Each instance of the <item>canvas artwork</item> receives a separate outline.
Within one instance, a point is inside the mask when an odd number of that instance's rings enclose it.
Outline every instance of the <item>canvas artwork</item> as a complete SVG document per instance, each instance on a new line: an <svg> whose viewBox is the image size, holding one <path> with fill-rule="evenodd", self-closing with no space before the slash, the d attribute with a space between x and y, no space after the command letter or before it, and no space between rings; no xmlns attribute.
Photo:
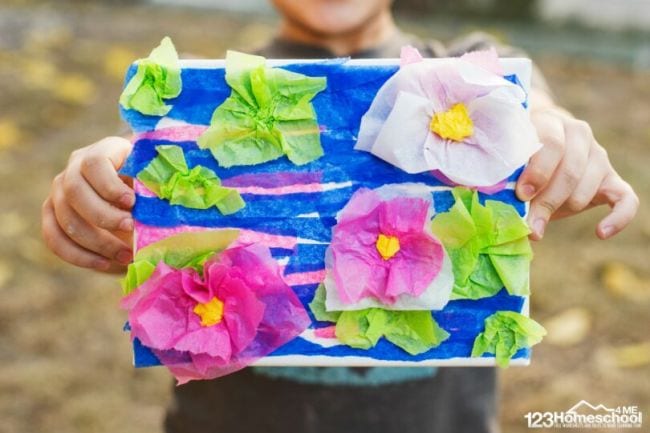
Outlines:
<svg viewBox="0 0 650 433"><path fill-rule="evenodd" d="M224 60L179 60L168 37L147 57L130 66L120 101L121 113L134 132L133 151L120 172L134 178L135 256L122 285L136 368L164 364L180 382L219 377L249 366L468 366L528 364L532 346L541 340L546 331L528 316L530 248L525 217L528 206L516 198L513 187L525 163L540 146L526 109L532 62L526 59L499 59L494 51L474 52L459 58L423 59L413 47L403 47L401 59L276 60L230 51Z"/></svg>

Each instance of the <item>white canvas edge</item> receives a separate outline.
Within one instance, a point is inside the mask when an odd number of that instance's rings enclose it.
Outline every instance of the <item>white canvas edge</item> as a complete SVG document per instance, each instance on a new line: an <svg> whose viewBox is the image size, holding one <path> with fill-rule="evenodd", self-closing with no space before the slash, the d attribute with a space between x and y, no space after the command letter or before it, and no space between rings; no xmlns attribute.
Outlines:
<svg viewBox="0 0 650 433"><path fill-rule="evenodd" d="M378 59L357 59L334 58L330 59L267 59L267 64L272 67L292 64L311 63L322 63L340 60L342 64L353 66L368 66L399 65L400 59L396 58ZM530 72L532 63L530 59L522 57L509 57L499 59L506 75L517 73L526 91L529 87ZM226 64L224 59L181 59L179 62L181 68L194 68L199 69L220 68L224 68ZM445 63L455 58L427 58L423 61L429 63ZM519 74L526 71L527 79Z"/></svg>
<svg viewBox="0 0 650 433"><path fill-rule="evenodd" d="M496 366L496 361L494 357L479 357L473 358L469 357L465 358L434 359L419 361L411 361L381 360L365 357L356 356L336 357L332 357L324 355L286 355L282 356L271 356L263 358L252 364L250 366L263 367L451 367L492 367ZM530 358L518 358L510 360L509 366L528 366L530 363Z"/></svg>

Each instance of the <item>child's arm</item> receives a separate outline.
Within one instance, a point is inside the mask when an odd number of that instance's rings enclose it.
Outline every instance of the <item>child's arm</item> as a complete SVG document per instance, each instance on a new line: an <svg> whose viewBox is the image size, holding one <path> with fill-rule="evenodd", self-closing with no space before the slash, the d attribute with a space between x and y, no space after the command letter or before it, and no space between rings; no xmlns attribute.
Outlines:
<svg viewBox="0 0 650 433"><path fill-rule="evenodd" d="M611 209L610 213L598 223L596 234L602 239L606 239L616 234L628 225L636 213L639 205L639 200L631 186L621 178L611 165L606 151L595 139L589 124L572 116L569 112L555 105L551 97L542 90L533 90L530 95L531 107L531 117L543 146L533 157L518 181L516 189L518 197L523 200L531 200L529 223L533 231L532 238L538 240L542 238L549 219L570 216L592 207L607 204Z"/></svg>
<svg viewBox="0 0 650 433"><path fill-rule="evenodd" d="M82 267L91 268L105 272L121 272L132 259L131 238L133 220L129 211L135 200L134 192L119 176L117 172L130 152L132 145L128 140L118 137L108 137L92 145L76 150L71 154L66 168L54 178L50 193L42 206L42 234L47 245L54 253L67 262Z"/></svg>

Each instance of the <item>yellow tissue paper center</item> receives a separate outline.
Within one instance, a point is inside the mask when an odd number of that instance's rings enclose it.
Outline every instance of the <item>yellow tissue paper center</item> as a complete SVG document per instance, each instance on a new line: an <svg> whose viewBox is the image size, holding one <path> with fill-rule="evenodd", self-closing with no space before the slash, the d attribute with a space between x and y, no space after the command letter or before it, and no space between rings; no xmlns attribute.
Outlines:
<svg viewBox="0 0 650 433"><path fill-rule="evenodd" d="M449 139L455 141L461 141L473 134L473 123L470 117L466 105L459 103L452 106L448 111L434 114L430 124L430 130L444 139Z"/></svg>
<svg viewBox="0 0 650 433"><path fill-rule="evenodd" d="M400 249L400 244L398 238L393 236L387 236L383 234L379 234L376 242L376 246L377 250L381 256L384 260L388 260L394 256Z"/></svg>
<svg viewBox="0 0 650 433"><path fill-rule="evenodd" d="M194 307L193 312L198 315L201 319L201 325L205 327L215 325L221 322L223 316L223 312L224 306L223 302L216 297L213 297L209 302L205 303L199 303Z"/></svg>

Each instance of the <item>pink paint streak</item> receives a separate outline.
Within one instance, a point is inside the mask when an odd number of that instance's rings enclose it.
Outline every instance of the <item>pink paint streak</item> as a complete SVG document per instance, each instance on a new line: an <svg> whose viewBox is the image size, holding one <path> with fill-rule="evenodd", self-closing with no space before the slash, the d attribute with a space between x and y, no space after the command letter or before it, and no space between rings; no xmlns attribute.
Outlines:
<svg viewBox="0 0 650 433"><path fill-rule="evenodd" d="M144 197L156 197L155 193L146 187L143 183L136 179L134 179L134 190L137 195Z"/></svg>
<svg viewBox="0 0 650 433"><path fill-rule="evenodd" d="M284 279L287 284L291 286L311 284L316 284L320 283L324 280L325 276L325 270L321 270L319 271L306 272L300 273L296 273L288 274L284 275Z"/></svg>
<svg viewBox="0 0 650 433"><path fill-rule="evenodd" d="M327 326L329 327L317 328L314 331L314 335L317 337L331 339L335 339L336 337L335 333L336 327L337 326Z"/></svg>
<svg viewBox="0 0 650 433"><path fill-rule="evenodd" d="M238 241L242 243L260 243L269 247L270 248L275 248L294 249L297 244L297 237L278 235L276 235L248 230L244 230L240 229L240 233Z"/></svg>
<svg viewBox="0 0 650 433"><path fill-rule="evenodd" d="M294 185L271 188L266 188L253 186L245 187L232 187L242 194L272 195L277 195L301 193L310 193L321 192L323 189L323 184L317 183L311 183L313 184Z"/></svg>
<svg viewBox="0 0 650 433"><path fill-rule="evenodd" d="M188 141L195 141L204 133L208 126L187 125L187 126L170 127L142 133L135 135L135 141L144 139L157 140L162 140L175 142Z"/></svg>
<svg viewBox="0 0 650 433"><path fill-rule="evenodd" d="M140 249L152 243L156 242L173 235L185 232L198 232L217 229L215 228L183 225L175 227L157 227L146 225L136 221L135 228L137 243L136 248ZM237 242L241 244L247 244L256 243L264 245L270 248L275 248L294 249L297 243L297 237L276 235L247 230L239 229L240 233Z"/></svg>
<svg viewBox="0 0 650 433"><path fill-rule="evenodd" d="M268 173L248 173L235 176L229 178L223 179L223 186L235 188L240 187L249 187L274 188L287 186L322 183L322 172L278 172Z"/></svg>

